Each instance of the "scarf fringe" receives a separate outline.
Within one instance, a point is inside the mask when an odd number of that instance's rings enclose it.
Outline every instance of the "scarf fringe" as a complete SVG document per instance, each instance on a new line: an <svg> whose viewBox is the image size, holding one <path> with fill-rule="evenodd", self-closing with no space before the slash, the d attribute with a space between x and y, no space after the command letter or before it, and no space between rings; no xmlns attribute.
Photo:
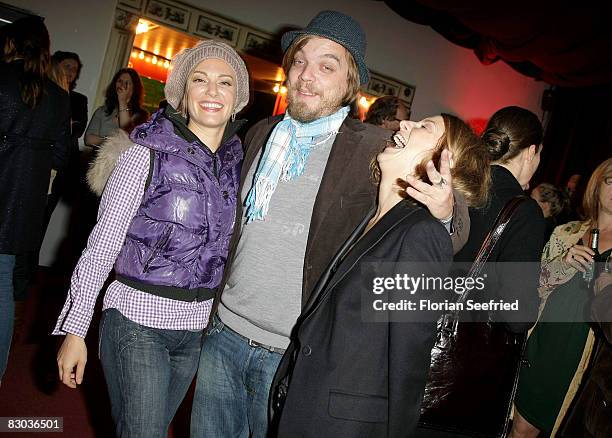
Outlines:
<svg viewBox="0 0 612 438"><path fill-rule="evenodd" d="M269 207L271 198L276 188L277 184L268 177L259 177L249 193L246 203L249 206L247 214L248 219L247 223L251 222L254 220L263 220L267 214Z"/></svg>
<svg viewBox="0 0 612 438"><path fill-rule="evenodd" d="M263 150L261 160L256 172L253 186L250 190L246 200L247 214L247 223L256 220L263 220L268 211L271 197L276 189L279 181L289 181L302 175L306 167L309 155L313 148L327 140L337 133L349 111L349 107L342 107L335 113L308 123L300 123L291 118L289 113L286 113L284 118L273 130Z"/></svg>

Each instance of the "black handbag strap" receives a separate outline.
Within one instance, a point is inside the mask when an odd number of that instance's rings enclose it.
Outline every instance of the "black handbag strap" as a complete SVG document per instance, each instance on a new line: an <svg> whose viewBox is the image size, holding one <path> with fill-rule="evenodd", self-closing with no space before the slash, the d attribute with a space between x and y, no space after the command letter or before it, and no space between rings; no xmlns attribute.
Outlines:
<svg viewBox="0 0 612 438"><path fill-rule="evenodd" d="M504 207L499 213L491 229L484 240L477 255L477 256L470 269L467 276L473 278L479 276L481 271L491 254L511 219L520 205L528 199L527 195L518 195L508 201ZM462 302L466 300L467 292L461 295L457 302Z"/></svg>

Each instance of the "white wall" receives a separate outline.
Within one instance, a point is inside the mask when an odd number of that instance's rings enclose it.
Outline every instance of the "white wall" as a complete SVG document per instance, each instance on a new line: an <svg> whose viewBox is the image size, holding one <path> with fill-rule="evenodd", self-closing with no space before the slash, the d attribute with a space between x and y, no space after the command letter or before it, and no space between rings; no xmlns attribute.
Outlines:
<svg viewBox="0 0 612 438"><path fill-rule="evenodd" d="M539 102L545 85L519 74L502 62L484 67L471 51L452 44L429 27L410 22L399 16L383 3L371 0L310 0L306 1L274 0L245 1L237 0L188 0L189 3L269 32L275 32L283 26L295 26L304 27L313 16L323 9L333 9L349 14L362 25L367 35L368 45L366 59L370 69L416 86L412 117L418 119L445 111L454 113L468 120L476 118L487 119L495 110L508 105L517 105L525 107L540 115Z"/></svg>
<svg viewBox="0 0 612 438"><path fill-rule="evenodd" d="M184 2L274 34L284 26L304 26L318 12L325 9L335 9L353 16L365 29L368 40L367 62L370 68L382 74L398 79L416 86L412 115L415 120L442 112L450 112L468 120L488 118L495 110L507 105L517 105L525 107L540 115L539 104L545 85L519 74L502 62L487 66L481 65L472 51L453 45L430 28L412 23L395 14L384 3L370 0L243 0L186 0ZM88 96L91 114L100 72L113 19L116 0L2 0L46 17L45 21L50 32L53 50L66 50L78 53L84 64L77 90ZM41 251L41 264L48 265L52 263L60 241L64 237L68 210L61 203L54 214Z"/></svg>

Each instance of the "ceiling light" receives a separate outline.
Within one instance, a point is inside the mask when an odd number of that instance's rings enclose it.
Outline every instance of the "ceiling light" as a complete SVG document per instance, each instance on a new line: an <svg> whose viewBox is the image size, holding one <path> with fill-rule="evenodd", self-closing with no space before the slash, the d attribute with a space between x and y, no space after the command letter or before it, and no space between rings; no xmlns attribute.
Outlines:
<svg viewBox="0 0 612 438"><path fill-rule="evenodd" d="M145 33L149 31L149 27L148 24L142 21L139 21L137 26L136 28L136 32L137 36L139 34Z"/></svg>

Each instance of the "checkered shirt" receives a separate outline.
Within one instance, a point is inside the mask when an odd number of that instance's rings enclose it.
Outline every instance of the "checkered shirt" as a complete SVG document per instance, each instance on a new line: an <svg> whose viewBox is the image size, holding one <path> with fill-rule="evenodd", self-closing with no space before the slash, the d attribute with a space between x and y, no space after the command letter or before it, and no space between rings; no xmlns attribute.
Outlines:
<svg viewBox="0 0 612 438"><path fill-rule="evenodd" d="M78 262L71 279L71 283L67 298L53 333L57 335L69 333L85 338L91 321L96 300L108 276L123 245L130 224L142 201L150 164L150 150L142 145L134 145L121 155L106 185L99 208L97 222L88 239L87 246ZM201 330L207 325L212 305L212 300L200 302L186 302L161 297L137 290L115 280L109 285L104 298L103 309L115 308L129 319L139 324L155 328L175 330Z"/></svg>

